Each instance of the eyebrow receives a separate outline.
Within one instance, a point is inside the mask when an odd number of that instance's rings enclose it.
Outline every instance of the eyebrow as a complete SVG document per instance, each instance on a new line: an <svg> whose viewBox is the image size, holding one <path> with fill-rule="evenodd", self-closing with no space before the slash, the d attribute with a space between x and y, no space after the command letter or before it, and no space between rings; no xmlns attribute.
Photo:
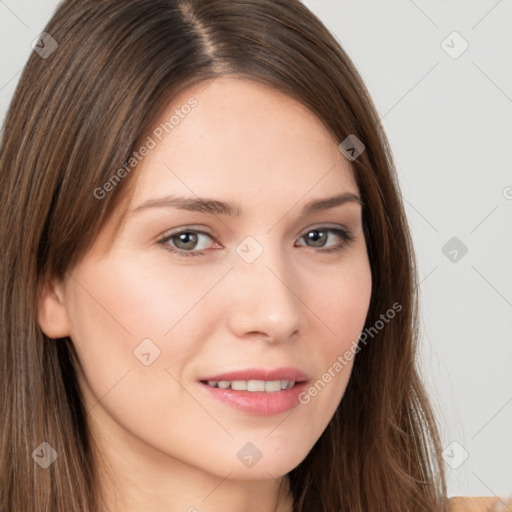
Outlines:
<svg viewBox="0 0 512 512"><path fill-rule="evenodd" d="M235 217L239 217L243 214L239 205L204 197L187 197L171 195L165 197L150 199L132 210L133 213L152 208L174 208L189 211L217 215L222 215ZM350 192L346 192L339 195L310 201L302 209L301 214L306 215L326 210L348 203L357 203L362 206L363 204L359 196Z"/></svg>

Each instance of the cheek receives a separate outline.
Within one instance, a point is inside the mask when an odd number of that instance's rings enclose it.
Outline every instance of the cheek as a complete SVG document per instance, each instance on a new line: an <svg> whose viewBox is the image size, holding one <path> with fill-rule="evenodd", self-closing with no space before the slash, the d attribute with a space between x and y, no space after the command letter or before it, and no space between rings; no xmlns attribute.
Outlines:
<svg viewBox="0 0 512 512"><path fill-rule="evenodd" d="M325 345L331 350L346 350L354 340L357 341L363 328L369 307L372 289L371 273L369 263L366 257L361 257L341 266L338 271L334 271L324 278L320 285L315 286L311 303L315 305L315 312L328 329L329 334L324 337Z"/></svg>
<svg viewBox="0 0 512 512"><path fill-rule="evenodd" d="M314 417L316 421L306 423L302 433L309 444L313 444L321 433L327 426L342 399L352 371L360 334L363 330L370 302L372 289L371 271L367 257L360 254L315 282L315 286L310 286L305 302L311 311L308 333L303 337L315 341L315 350L305 343L302 353L307 354L317 372L308 387L300 398L302 413L309 417Z"/></svg>
<svg viewBox="0 0 512 512"><path fill-rule="evenodd" d="M201 350L200 331L218 316L218 305L210 302L206 296L229 268L217 268L215 272L194 268L194 279L190 278L192 269L173 269L172 274L167 266L158 260L150 265L146 262L125 258L118 254L109 260L79 267L73 271L72 290L68 298L72 329L71 335L89 385L97 396L102 396L130 369L130 380L139 379L146 387L155 385L155 375L170 367L176 378L180 379L182 371L188 360ZM164 374L167 385L170 377Z"/></svg>
<svg viewBox="0 0 512 512"><path fill-rule="evenodd" d="M133 342L147 338L161 339L182 327L181 323L199 304L202 299L226 271L222 267L213 272L209 269L194 268L193 272L189 269L172 269L158 261L152 265L132 259L131 261L118 256L110 262L82 269L77 278L85 285L78 287L74 302L74 318L78 321L86 316L94 320L87 330L94 329L98 334L111 335L112 339L129 337ZM105 337L104 342L110 341Z"/></svg>
<svg viewBox="0 0 512 512"><path fill-rule="evenodd" d="M316 288L316 297L311 300L318 308L314 311L320 319L316 325L325 333L321 338L321 355L318 366L321 370L320 374L316 376L320 381L311 394L315 396L318 391L318 405L326 422L331 417L343 395L349 380L360 335L364 327L371 297L372 285L369 263L366 258L361 258L333 273L323 284L324 293L320 293L320 288ZM329 327L323 329L320 324Z"/></svg>
<svg viewBox="0 0 512 512"><path fill-rule="evenodd" d="M115 266L108 261L78 268L73 273L73 286L68 297L72 328L71 337L76 348L83 372L83 386L87 409L94 409L94 415L102 424L110 424L110 417L138 437L164 443L179 437L182 445L192 442L184 433L180 438L179 432L194 432L194 418L201 417L201 410L180 384L187 362L200 347L193 322L188 321L193 315L194 306L219 278L210 273L190 283L183 278L184 273L177 272L169 280L169 272L154 265L150 268L117 257Z"/></svg>

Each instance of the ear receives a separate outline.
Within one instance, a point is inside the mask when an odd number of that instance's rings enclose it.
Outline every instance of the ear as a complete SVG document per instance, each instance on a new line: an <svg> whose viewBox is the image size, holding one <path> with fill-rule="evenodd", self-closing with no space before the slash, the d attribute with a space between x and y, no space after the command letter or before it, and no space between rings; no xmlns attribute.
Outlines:
<svg viewBox="0 0 512 512"><path fill-rule="evenodd" d="M63 282L47 280L43 286L38 301L38 323L43 332L50 338L61 338L69 336L71 331L66 307L64 300Z"/></svg>

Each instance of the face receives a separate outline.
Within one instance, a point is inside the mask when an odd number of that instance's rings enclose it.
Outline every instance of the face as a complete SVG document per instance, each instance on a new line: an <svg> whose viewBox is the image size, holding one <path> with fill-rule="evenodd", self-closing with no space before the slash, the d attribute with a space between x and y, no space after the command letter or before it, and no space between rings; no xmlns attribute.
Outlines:
<svg viewBox="0 0 512 512"><path fill-rule="evenodd" d="M318 119L295 100L250 81L224 77L190 89L174 100L154 127L175 117L166 130L154 131L137 168L129 209L111 247L114 219L106 224L82 259L55 288L61 309L44 300L39 322L47 334L56 329L71 337L83 369L80 382L95 430L118 447L119 458L131 453L154 464L187 467L222 477L247 480L282 476L298 465L306 456L328 424L342 398L351 373L352 359L343 358L363 329L371 294L371 275L363 231L359 191L350 165ZM317 201L343 196L326 204Z"/></svg>

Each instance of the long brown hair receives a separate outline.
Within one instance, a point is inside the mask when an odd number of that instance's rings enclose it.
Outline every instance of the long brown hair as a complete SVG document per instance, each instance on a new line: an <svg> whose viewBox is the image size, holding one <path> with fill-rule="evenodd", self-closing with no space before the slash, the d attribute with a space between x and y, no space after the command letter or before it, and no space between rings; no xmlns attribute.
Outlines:
<svg viewBox="0 0 512 512"><path fill-rule="evenodd" d="M322 23L297 0L64 0L44 30L48 35L28 60L6 118L0 149L0 239L1 243L0 394L1 398L0 505L4 512L98 512L100 505L99 483L93 461L87 418L76 377L77 364L70 339L49 340L37 324L37 298L46 277L63 277L94 240L102 225L117 206L137 170L133 170L101 200L93 193L126 163L161 111L178 92L221 75L234 75L271 86L293 97L316 114L339 143L354 134L366 148L352 164L364 206L363 222L372 274L373 290L365 327L373 338L359 348L347 390L331 422L302 463L288 474L296 512L443 511L446 507L446 490L439 438L433 415L416 367L417 319L417 280L412 247L391 153L376 110L353 63ZM58 453L58 459L45 470L33 461L33 453L45 441ZM380 329L374 326L393 303L401 305L401 312Z"/></svg>

